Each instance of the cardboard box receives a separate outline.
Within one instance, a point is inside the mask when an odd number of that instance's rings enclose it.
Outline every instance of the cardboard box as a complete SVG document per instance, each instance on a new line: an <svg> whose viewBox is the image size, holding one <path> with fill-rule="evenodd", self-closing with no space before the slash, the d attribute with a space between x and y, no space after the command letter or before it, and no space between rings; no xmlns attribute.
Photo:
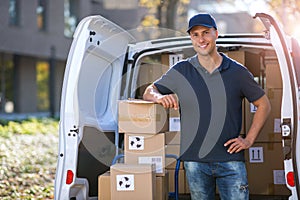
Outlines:
<svg viewBox="0 0 300 200"><path fill-rule="evenodd" d="M262 129L256 140L256 142L280 142L281 140L281 130L280 125L281 111L282 89L270 88L266 90L266 94L268 97L270 101L271 107L271 112ZM247 101L246 100L245 115L245 128L246 132L249 130L252 123L253 117L255 113L255 108Z"/></svg>
<svg viewBox="0 0 300 200"><path fill-rule="evenodd" d="M111 193L110 172L108 171L98 177L98 200L111 200Z"/></svg>
<svg viewBox="0 0 300 200"><path fill-rule="evenodd" d="M266 88L273 88L282 89L283 85L282 84L282 79L279 65L277 61L268 61L266 64L265 75L266 73Z"/></svg>
<svg viewBox="0 0 300 200"><path fill-rule="evenodd" d="M245 123L245 113L246 101L249 102L245 99L243 99L242 104L242 123L241 127L240 136L244 137L246 136Z"/></svg>
<svg viewBox="0 0 300 200"><path fill-rule="evenodd" d="M260 75L262 66L261 61L260 55L244 51L230 51L225 53L231 58L235 60L243 65L252 73L254 77L259 77Z"/></svg>
<svg viewBox="0 0 300 200"><path fill-rule="evenodd" d="M289 195L290 193L285 184L284 167L284 162L282 146L282 142L274 142L262 143L256 142L250 149L245 151L246 169L247 167L249 186L249 190L250 194L261 195Z"/></svg>
<svg viewBox="0 0 300 200"><path fill-rule="evenodd" d="M162 54L161 57L161 61L162 65L167 66L169 68L171 67L179 61L183 59L183 54Z"/></svg>
<svg viewBox="0 0 300 200"><path fill-rule="evenodd" d="M243 65L245 65L245 52L243 51L229 51L225 53L227 56L235 60Z"/></svg>
<svg viewBox="0 0 300 200"><path fill-rule="evenodd" d="M168 196L169 180L169 174L167 171L165 176L156 176L156 199L154 200L168 200Z"/></svg>
<svg viewBox="0 0 300 200"><path fill-rule="evenodd" d="M175 145L180 144L180 140L181 132L179 131L167 131L169 132L165 132L165 141L166 145Z"/></svg>
<svg viewBox="0 0 300 200"><path fill-rule="evenodd" d="M189 184L187 178L187 176L185 176L185 194L189 194L190 193Z"/></svg>
<svg viewBox="0 0 300 200"><path fill-rule="evenodd" d="M184 169L180 169L178 173L178 193L181 194L185 194L186 192L185 190L186 186L186 182L185 180L186 178ZM169 175L169 192L175 192L175 170L170 169L169 171L168 169Z"/></svg>
<svg viewBox="0 0 300 200"><path fill-rule="evenodd" d="M110 167L111 179L111 200L142 200L140 199L147 200L154 200L156 197L156 182L155 178L154 165L149 164L135 165L129 165L118 163Z"/></svg>
<svg viewBox="0 0 300 200"><path fill-rule="evenodd" d="M172 154L177 156L178 158L180 155L180 145L178 144L174 144L176 145L168 144L170 145L166 145L166 154ZM173 158L170 158L166 157L166 167L164 168L169 169L174 169L176 168L176 164L177 160ZM183 162L180 162L180 169L183 169Z"/></svg>
<svg viewBox="0 0 300 200"><path fill-rule="evenodd" d="M139 70L139 74L137 80L137 92L136 96L141 99L146 88L147 87L152 83L163 75L169 68L170 67L157 63L142 63L140 66Z"/></svg>
<svg viewBox="0 0 300 200"><path fill-rule="evenodd" d="M180 118L179 110L176 110L172 108L170 109L169 110L169 131L181 131L181 127Z"/></svg>
<svg viewBox="0 0 300 200"><path fill-rule="evenodd" d="M156 174L158 176L164 176L165 172L165 134L161 133L153 135L146 134L126 133L124 135L124 156L125 164L151 164L149 163L155 164Z"/></svg>
<svg viewBox="0 0 300 200"><path fill-rule="evenodd" d="M122 133L128 132L133 133L137 133L156 134L156 133L168 131L168 110L163 107L162 105L153 103L153 102L135 99L136 100L119 100L119 114L118 118L119 122L119 132Z"/></svg>

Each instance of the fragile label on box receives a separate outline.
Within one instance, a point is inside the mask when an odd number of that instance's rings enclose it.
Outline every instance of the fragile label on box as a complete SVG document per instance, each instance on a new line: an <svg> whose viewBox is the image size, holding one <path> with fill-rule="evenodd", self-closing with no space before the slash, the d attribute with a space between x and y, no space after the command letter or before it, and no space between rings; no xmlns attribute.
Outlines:
<svg viewBox="0 0 300 200"><path fill-rule="evenodd" d="M285 184L285 177L284 170L273 170L273 174L274 184L275 184L277 185L282 184L280 185Z"/></svg>
<svg viewBox="0 0 300 200"><path fill-rule="evenodd" d="M264 162L263 151L263 147L253 147L249 148L249 162L252 163L260 163Z"/></svg>
<svg viewBox="0 0 300 200"><path fill-rule="evenodd" d="M128 149L131 150L144 150L144 136L129 136L128 139Z"/></svg>
<svg viewBox="0 0 300 200"><path fill-rule="evenodd" d="M138 163L141 164L155 164L156 173L163 173L163 161L162 156L149 156L145 157L139 157L138 159Z"/></svg>
<svg viewBox="0 0 300 200"><path fill-rule="evenodd" d="M134 191L134 175L132 174L127 174L125 175L116 175L117 189L117 191Z"/></svg>
<svg viewBox="0 0 300 200"><path fill-rule="evenodd" d="M169 120L169 131L180 131L180 117L170 117Z"/></svg>

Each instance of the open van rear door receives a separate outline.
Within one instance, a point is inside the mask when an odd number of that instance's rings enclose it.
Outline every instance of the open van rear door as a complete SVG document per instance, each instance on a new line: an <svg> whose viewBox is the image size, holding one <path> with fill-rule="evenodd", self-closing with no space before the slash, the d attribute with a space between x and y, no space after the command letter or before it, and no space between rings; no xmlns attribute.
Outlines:
<svg viewBox="0 0 300 200"><path fill-rule="evenodd" d="M100 16L89 16L82 20L77 27L74 35L73 42L68 57L64 78L62 93L60 117L59 138L59 153L55 183L55 198L60 200L81 197L78 199L87 199L89 189L88 182L85 178L77 178L78 156L78 147L84 137L84 126L92 127L101 133L108 132L114 132L117 127L117 118L116 114L117 106L117 100L120 99L120 92L122 72L128 43L133 41L133 37L128 33L118 26ZM99 137L105 134L98 134L96 143L105 142L105 136ZM94 151L91 147L88 151Z"/></svg>
<svg viewBox="0 0 300 200"><path fill-rule="evenodd" d="M287 38L285 34L273 18L269 15L263 13L259 13L254 16L260 18L267 30L266 31L275 50L279 64L283 83L283 90L281 110L281 125L282 141L284 158L284 162L286 185L290 189L292 194L289 199L297 200L300 196L299 172L300 166L300 138L297 136L300 135L299 126L299 89L299 84L297 81L297 70L294 62L292 44L290 38Z"/></svg>

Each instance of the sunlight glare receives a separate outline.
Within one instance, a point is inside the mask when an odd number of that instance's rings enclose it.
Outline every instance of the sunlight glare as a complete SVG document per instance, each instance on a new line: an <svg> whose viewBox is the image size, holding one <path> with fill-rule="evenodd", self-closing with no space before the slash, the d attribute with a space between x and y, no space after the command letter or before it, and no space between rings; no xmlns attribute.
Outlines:
<svg viewBox="0 0 300 200"><path fill-rule="evenodd" d="M294 26L292 33L292 35L298 42L299 44L300 42L300 27L298 26Z"/></svg>

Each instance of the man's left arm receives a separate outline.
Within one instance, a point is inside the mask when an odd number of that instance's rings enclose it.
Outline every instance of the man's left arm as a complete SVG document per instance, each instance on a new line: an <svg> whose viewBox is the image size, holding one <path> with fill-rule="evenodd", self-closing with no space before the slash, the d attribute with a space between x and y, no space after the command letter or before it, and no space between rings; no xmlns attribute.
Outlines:
<svg viewBox="0 0 300 200"><path fill-rule="evenodd" d="M268 117L271 110L271 106L269 100L266 95L264 95L257 100L253 102L252 102L257 108L256 112L255 112L251 126L245 138L240 137L228 140L224 145L224 146L228 146L228 150L226 150L230 153L235 153L239 152L244 149L247 149L252 146L256 139L265 122Z"/></svg>

